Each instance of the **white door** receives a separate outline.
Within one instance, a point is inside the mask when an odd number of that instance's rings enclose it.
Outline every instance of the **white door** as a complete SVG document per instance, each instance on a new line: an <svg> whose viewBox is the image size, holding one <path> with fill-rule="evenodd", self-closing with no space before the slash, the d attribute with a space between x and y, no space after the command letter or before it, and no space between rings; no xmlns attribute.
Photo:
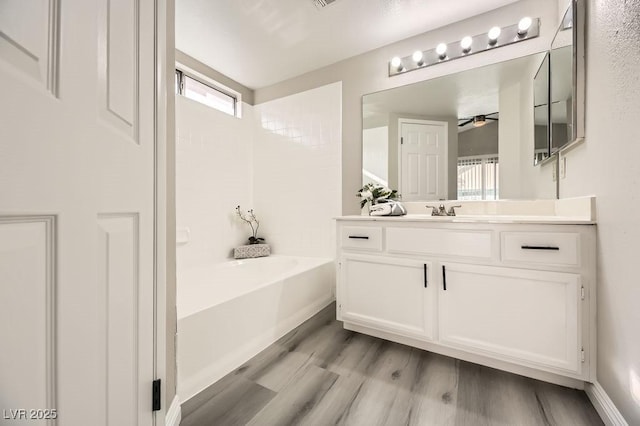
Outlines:
<svg viewBox="0 0 640 426"><path fill-rule="evenodd" d="M447 199L447 127L448 123L425 121L408 122L400 120L401 147L400 158L400 193L404 201L431 200Z"/></svg>
<svg viewBox="0 0 640 426"><path fill-rule="evenodd" d="M447 263L442 266L441 286L439 294L439 334L441 343L527 365L551 367L580 374L578 325L580 297L580 276L576 274Z"/></svg>
<svg viewBox="0 0 640 426"><path fill-rule="evenodd" d="M432 270L431 263L414 260L350 254L341 259L341 269L337 295L341 319L345 321L422 340L432 340L435 311L435 302L436 286L431 278Z"/></svg>
<svg viewBox="0 0 640 426"><path fill-rule="evenodd" d="M154 0L0 0L0 299L2 303L0 310L0 423L14 424L9 418L50 417L30 424L56 424L64 426L109 425L152 425L151 401L153 370L154 93Z"/></svg>

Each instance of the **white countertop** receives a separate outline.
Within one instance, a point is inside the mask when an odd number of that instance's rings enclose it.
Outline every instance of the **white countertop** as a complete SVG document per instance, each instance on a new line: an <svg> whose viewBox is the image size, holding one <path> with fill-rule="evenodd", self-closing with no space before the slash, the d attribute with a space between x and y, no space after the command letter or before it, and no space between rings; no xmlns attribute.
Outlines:
<svg viewBox="0 0 640 426"><path fill-rule="evenodd" d="M497 223L534 224L559 224L566 225L570 224L589 225L596 224L593 220L577 216L565 216L543 215L532 216L522 215L468 215L446 216L433 216L425 214L410 214L403 216L373 216L355 215L335 217L336 220L362 221L405 222L436 222L459 223Z"/></svg>

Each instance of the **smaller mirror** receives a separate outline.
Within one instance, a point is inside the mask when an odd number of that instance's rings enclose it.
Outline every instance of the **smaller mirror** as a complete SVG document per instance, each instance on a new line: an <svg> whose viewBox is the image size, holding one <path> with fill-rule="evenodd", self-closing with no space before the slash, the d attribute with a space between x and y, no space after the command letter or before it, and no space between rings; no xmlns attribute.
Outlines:
<svg viewBox="0 0 640 426"><path fill-rule="evenodd" d="M550 121L549 114L549 70L550 66L549 59L549 55L547 52L534 78L534 165L539 164L550 156L550 134L549 125Z"/></svg>
<svg viewBox="0 0 640 426"><path fill-rule="evenodd" d="M568 8L552 43L550 54L550 150L551 155L567 145L584 137L583 112L584 90L583 67L583 42L580 29L581 4L581 0L574 0Z"/></svg>

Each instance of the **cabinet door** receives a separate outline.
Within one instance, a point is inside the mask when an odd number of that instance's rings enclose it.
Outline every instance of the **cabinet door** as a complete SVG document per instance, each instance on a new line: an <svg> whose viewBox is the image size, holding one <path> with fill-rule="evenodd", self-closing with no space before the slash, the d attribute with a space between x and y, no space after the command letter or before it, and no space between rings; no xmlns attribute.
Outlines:
<svg viewBox="0 0 640 426"><path fill-rule="evenodd" d="M441 285L439 295L439 336L443 344L456 347L522 364L550 367L580 373L581 365L579 361L580 346L579 331L580 302L580 276L575 274L446 263L441 266Z"/></svg>
<svg viewBox="0 0 640 426"><path fill-rule="evenodd" d="M378 256L367 256L355 255L343 255L337 294L341 319L348 322L423 340L433 340L433 319L435 315L435 301L436 285L431 278L432 274L431 263L411 260L389 258Z"/></svg>

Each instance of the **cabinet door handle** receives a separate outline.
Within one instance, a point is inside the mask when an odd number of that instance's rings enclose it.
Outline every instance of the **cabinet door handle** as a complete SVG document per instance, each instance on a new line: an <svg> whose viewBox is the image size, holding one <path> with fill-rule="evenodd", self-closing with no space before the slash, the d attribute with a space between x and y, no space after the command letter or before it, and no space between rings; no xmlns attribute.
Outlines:
<svg viewBox="0 0 640 426"><path fill-rule="evenodd" d="M527 245L523 245L522 244L521 249L526 250L546 250L559 251L559 247L549 246L535 246Z"/></svg>
<svg viewBox="0 0 640 426"><path fill-rule="evenodd" d="M446 281L446 274L445 265L442 265L442 269L443 283L443 290L445 291L447 290Z"/></svg>
<svg viewBox="0 0 640 426"><path fill-rule="evenodd" d="M369 237L367 236L355 236L351 235L347 237L350 239L369 239Z"/></svg>
<svg viewBox="0 0 640 426"><path fill-rule="evenodd" d="M424 288L427 288L428 286L428 277L427 264L423 264L424 270Z"/></svg>

